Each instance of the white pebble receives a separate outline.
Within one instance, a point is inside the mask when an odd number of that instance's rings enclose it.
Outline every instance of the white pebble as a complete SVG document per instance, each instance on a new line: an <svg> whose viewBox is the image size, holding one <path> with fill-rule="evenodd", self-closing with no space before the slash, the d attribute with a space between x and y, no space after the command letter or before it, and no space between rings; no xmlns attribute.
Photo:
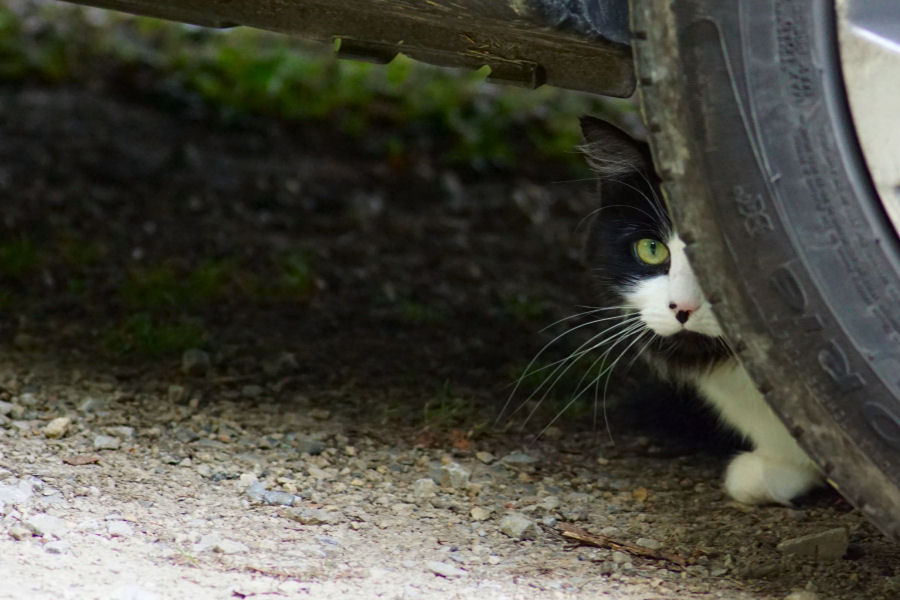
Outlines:
<svg viewBox="0 0 900 600"><path fill-rule="evenodd" d="M54 439L64 436L71 421L70 417L59 417L50 421L44 428L44 435L49 438Z"/></svg>
<svg viewBox="0 0 900 600"><path fill-rule="evenodd" d="M466 575L466 571L446 563L437 561L430 561L426 563L426 567L435 574L447 578L452 578L461 577Z"/></svg>
<svg viewBox="0 0 900 600"><path fill-rule="evenodd" d="M503 517L499 525L501 532L515 539L534 539L539 533L537 525L532 521L520 513L510 513Z"/></svg>
<svg viewBox="0 0 900 600"><path fill-rule="evenodd" d="M105 435L96 435L93 441L94 448L100 450L118 450L121 445L119 438Z"/></svg>

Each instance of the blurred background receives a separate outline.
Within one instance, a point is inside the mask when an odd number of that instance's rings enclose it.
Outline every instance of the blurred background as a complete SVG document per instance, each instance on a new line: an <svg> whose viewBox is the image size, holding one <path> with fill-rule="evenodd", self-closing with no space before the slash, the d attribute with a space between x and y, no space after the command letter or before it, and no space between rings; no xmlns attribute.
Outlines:
<svg viewBox="0 0 900 600"><path fill-rule="evenodd" d="M536 353L573 323L555 323L591 303L579 244L592 209L594 184L575 148L579 141L578 116L597 113L637 128L632 104L546 87L530 91L486 82L487 73L433 68L400 56L386 66L335 59L332 50L252 29L211 30L47 1L7 0L0 8L0 312L0 331L10 352L56 352L56 361L75 363L102 361L118 377L153 374L170 379L191 375L186 356L207 356L221 386L264 380L285 393L329 394L367 403L361 391L381 397L380 410L407 412L404 401L416 401L415 418L471 421L473 407L493 416ZM546 401L550 417L566 406L591 362L564 375ZM533 363L539 369L566 355L578 341L565 337ZM519 403L553 371L548 369L527 377ZM597 412L592 398L582 410Z"/></svg>

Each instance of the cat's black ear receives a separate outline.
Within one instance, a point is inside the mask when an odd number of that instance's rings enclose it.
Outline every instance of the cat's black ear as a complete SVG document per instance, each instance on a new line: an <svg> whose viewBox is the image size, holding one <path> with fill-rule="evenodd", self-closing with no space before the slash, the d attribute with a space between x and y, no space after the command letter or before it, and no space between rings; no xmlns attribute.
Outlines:
<svg viewBox="0 0 900 600"><path fill-rule="evenodd" d="M649 149L646 144L638 141L617 127L601 119L590 116L583 116L580 120L584 142L579 148L585 155L589 165L601 178L613 178L641 172L648 173L650 169Z"/></svg>

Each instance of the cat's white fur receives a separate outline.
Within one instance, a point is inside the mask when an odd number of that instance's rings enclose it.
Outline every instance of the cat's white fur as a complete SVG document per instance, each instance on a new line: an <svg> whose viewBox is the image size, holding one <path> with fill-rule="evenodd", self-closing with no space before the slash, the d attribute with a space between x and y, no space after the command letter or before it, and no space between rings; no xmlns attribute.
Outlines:
<svg viewBox="0 0 900 600"><path fill-rule="evenodd" d="M821 477L816 467L791 436L785 426L770 408L741 365L733 358L710 369L691 373L665 373L670 377L694 386L718 412L721 418L749 440L754 450L736 455L727 468L724 484L727 493L736 500L749 504L776 503L789 505L792 499L821 484ZM647 327L663 338L685 330L715 337L720 336L722 332L688 262L683 241L675 234L666 241L670 255L669 273L638 281L624 295L630 310L638 311ZM689 317L682 323L676 316L679 311L689 311Z"/></svg>

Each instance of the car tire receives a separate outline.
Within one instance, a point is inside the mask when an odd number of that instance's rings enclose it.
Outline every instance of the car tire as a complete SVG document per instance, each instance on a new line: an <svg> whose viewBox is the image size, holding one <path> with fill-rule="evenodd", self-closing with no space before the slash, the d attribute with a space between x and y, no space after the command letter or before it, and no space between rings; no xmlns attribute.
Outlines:
<svg viewBox="0 0 900 600"><path fill-rule="evenodd" d="M833 3L825 0L631 0L632 32L640 101L662 187L695 270L736 353L772 407L838 491L891 538L900 538L900 244L872 186L852 125L841 78Z"/></svg>

